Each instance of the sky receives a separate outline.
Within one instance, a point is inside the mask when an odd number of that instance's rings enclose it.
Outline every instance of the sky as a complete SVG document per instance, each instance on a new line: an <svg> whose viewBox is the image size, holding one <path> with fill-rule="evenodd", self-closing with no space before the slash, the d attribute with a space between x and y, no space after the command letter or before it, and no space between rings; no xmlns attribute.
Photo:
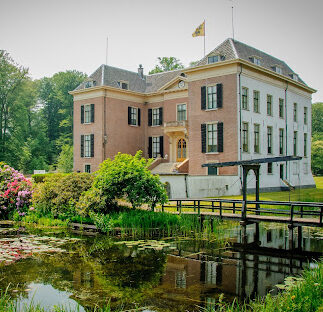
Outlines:
<svg viewBox="0 0 323 312"><path fill-rule="evenodd" d="M234 38L285 61L309 86L317 90L313 97L313 102L323 101L323 43L321 15L323 10L323 0L166 0L9 0L0 0L0 49L6 50L17 63L29 68L30 76L34 79L53 76L56 72L75 69L89 75L106 62L106 49L108 40L108 64L117 67L137 72L138 65L143 64L145 75L157 64L157 57L176 56L186 67L192 61L200 60L203 56L203 37L192 37L192 33L205 19L206 23L206 54L229 37L233 37L232 24L232 2L234 7Z"/></svg>

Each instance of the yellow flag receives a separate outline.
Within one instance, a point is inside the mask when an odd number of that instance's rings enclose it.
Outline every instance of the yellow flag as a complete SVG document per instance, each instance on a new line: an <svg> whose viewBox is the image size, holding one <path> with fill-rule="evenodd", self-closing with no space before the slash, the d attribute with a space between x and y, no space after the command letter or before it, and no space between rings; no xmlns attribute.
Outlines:
<svg viewBox="0 0 323 312"><path fill-rule="evenodd" d="M202 24L197 27L195 31L192 35L194 37L201 36L205 36L205 20Z"/></svg>

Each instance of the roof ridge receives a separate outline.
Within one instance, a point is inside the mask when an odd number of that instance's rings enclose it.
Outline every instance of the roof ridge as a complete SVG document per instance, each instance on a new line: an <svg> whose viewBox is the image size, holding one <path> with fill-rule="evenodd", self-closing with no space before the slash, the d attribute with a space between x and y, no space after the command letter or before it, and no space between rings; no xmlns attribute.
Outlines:
<svg viewBox="0 0 323 312"><path fill-rule="evenodd" d="M133 71L117 67L104 64L103 63L100 67L104 66L105 67L116 69L128 72L133 74L137 74L138 76L138 72ZM146 76L145 74L144 76Z"/></svg>

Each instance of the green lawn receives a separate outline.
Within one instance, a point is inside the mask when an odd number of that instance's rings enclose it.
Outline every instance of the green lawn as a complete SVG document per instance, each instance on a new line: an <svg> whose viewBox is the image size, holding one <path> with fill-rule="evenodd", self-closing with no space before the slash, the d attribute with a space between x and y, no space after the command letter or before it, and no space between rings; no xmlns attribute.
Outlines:
<svg viewBox="0 0 323 312"><path fill-rule="evenodd" d="M323 177L313 177L316 184L316 188L304 189L297 189L293 191L266 192L260 193L260 200L265 200L288 201L300 201L319 202L323 202ZM242 199L242 195L238 196L226 196L222 198L238 199ZM255 200L255 194L248 194L247 200Z"/></svg>

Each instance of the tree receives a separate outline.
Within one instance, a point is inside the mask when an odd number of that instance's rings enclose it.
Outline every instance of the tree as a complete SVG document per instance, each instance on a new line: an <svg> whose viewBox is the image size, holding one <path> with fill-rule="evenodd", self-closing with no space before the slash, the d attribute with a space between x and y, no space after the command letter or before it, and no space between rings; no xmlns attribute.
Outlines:
<svg viewBox="0 0 323 312"><path fill-rule="evenodd" d="M0 159L5 160L8 158L8 150L7 146L9 133L9 128L12 117L13 106L18 92L23 82L23 81L27 79L28 70L16 64L6 51L0 49Z"/></svg>
<svg viewBox="0 0 323 312"><path fill-rule="evenodd" d="M159 57L157 58L159 63L159 65L156 65L155 68L150 71L149 74L152 74L166 71L170 71L179 69L183 69L184 67L180 60L176 58L171 56L172 57Z"/></svg>
<svg viewBox="0 0 323 312"><path fill-rule="evenodd" d="M73 171L73 146L67 145L63 145L61 153L59 154L57 166L58 171L64 173L69 173Z"/></svg>
<svg viewBox="0 0 323 312"><path fill-rule="evenodd" d="M312 154L311 165L313 173L317 175L322 175L323 173L323 140L312 141Z"/></svg>
<svg viewBox="0 0 323 312"><path fill-rule="evenodd" d="M314 103L312 106L312 133L313 135L318 134L323 134L323 102L317 102L319 103Z"/></svg>
<svg viewBox="0 0 323 312"><path fill-rule="evenodd" d="M79 206L84 215L92 209L96 212L108 213L112 208L116 207L116 203L117 199L123 198L127 200L131 203L133 208L140 207L143 203L148 203L153 210L157 202L164 203L167 201L167 196L166 191L158 176L154 176L148 169L151 161L142 157L142 152L138 151L135 156L118 153L113 160L107 158L100 166L100 168L96 174L93 185L91 190L80 199L81 203L86 203L85 198L88 201L87 207ZM88 202L93 201L95 206Z"/></svg>

